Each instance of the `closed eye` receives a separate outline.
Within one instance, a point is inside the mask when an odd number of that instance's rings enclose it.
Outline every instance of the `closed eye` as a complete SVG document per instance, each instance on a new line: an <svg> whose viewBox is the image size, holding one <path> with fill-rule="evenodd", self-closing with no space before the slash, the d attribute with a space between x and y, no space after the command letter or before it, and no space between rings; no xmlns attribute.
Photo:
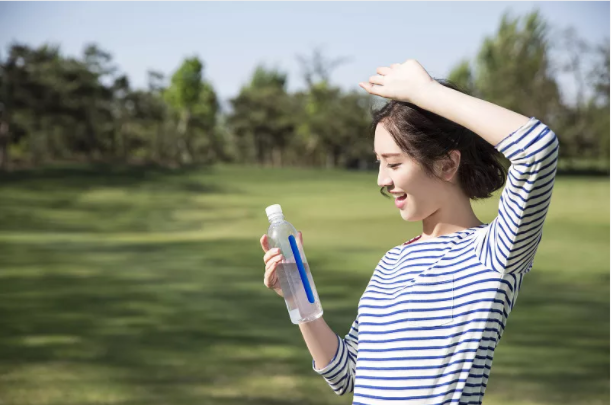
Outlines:
<svg viewBox="0 0 611 405"><path fill-rule="evenodd" d="M399 166L402 163L397 163L393 164L389 164L386 166L390 168L393 169ZM376 164L380 164L380 160L376 160L375 162Z"/></svg>
<svg viewBox="0 0 611 405"><path fill-rule="evenodd" d="M387 166L392 169L394 169L401 165L401 163L397 163L395 164L388 164Z"/></svg>

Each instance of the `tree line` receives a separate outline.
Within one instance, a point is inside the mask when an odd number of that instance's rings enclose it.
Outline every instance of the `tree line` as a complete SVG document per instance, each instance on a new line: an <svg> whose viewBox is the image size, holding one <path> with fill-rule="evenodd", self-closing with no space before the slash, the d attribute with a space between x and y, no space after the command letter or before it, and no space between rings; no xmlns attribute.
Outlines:
<svg viewBox="0 0 611 405"><path fill-rule="evenodd" d="M275 166L307 166L369 169L373 167L372 141L369 131L372 107L379 101L359 90L346 91L333 84L330 74L344 59L329 60L318 50L299 59L306 88L295 92L287 91L288 73L261 65L255 69L249 81L229 103L230 108L222 109L213 85L206 77L204 62L198 57L186 58L169 78L156 71L149 71L147 89L136 89L113 62L111 54L95 44L88 45L80 57L63 56L58 45L46 44L36 47L13 42L6 55L0 55L0 170L23 166L34 166L57 161L152 163L171 167L221 162ZM448 78L468 93L546 122L558 135L561 145L561 161L567 167L583 167L609 171L609 39L597 44L585 43L572 29L555 31L537 11L521 16L504 15L495 34L484 40L475 58L458 62ZM558 75L569 77L575 88L575 97L569 100L561 94Z"/></svg>

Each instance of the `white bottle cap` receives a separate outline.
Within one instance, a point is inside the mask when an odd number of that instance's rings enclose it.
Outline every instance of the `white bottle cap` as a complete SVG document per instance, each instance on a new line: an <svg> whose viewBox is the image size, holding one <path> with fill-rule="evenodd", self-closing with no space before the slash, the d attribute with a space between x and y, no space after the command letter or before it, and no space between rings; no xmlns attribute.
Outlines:
<svg viewBox="0 0 611 405"><path fill-rule="evenodd" d="M269 219L272 215L282 214L282 210L280 205L278 204L273 204L275 205L271 205L266 208L266 213Z"/></svg>

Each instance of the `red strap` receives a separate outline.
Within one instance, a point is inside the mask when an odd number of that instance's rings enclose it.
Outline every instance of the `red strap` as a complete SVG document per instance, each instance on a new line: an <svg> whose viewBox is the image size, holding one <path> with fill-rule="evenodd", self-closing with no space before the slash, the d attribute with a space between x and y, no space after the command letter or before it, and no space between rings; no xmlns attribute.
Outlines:
<svg viewBox="0 0 611 405"><path fill-rule="evenodd" d="M421 238L422 235L420 235L418 236L414 238L413 238L407 242L406 242L402 245L407 245L415 241L416 241Z"/></svg>

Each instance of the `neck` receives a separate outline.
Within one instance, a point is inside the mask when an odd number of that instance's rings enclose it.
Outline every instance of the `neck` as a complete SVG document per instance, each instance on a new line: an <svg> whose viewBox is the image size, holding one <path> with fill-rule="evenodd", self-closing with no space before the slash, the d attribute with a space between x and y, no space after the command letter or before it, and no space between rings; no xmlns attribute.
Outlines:
<svg viewBox="0 0 611 405"><path fill-rule="evenodd" d="M421 240L425 240L475 227L483 224L476 216L471 206L470 200L466 197L454 199L446 199L446 201L451 201L451 206L446 205L442 206L431 215L422 221L423 227Z"/></svg>

